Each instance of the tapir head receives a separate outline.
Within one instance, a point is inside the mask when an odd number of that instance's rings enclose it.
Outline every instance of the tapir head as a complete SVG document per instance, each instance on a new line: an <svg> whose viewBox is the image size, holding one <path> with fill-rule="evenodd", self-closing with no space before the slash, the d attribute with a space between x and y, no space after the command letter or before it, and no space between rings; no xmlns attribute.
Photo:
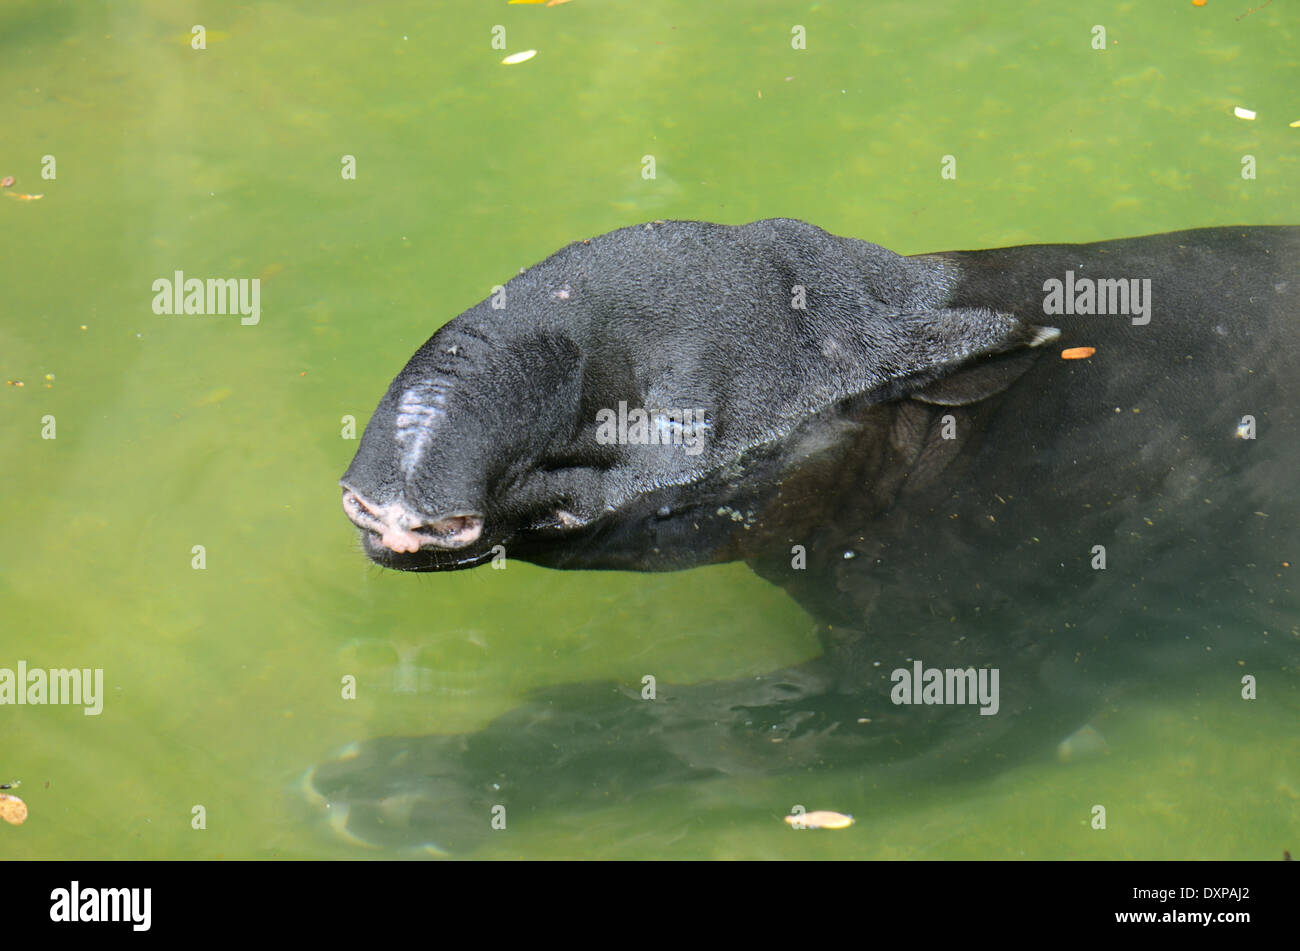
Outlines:
<svg viewBox="0 0 1300 951"><path fill-rule="evenodd" d="M357 454L341 481L345 514L360 528L365 553L376 562L389 567L418 571L468 567L492 557L494 548L524 529L543 530L560 522L564 499L547 500L535 491L536 475L558 464L578 423L581 377L579 348L562 335L521 332L501 336L483 316L489 309L482 304L441 329L412 358L390 386L363 434Z"/></svg>
<svg viewBox="0 0 1300 951"><path fill-rule="evenodd" d="M908 395L949 406L980 399L1007 386L1024 366L1001 370L1000 356L1050 340L1055 333L985 309L944 307L947 278L934 263L902 258L874 245L831 236L806 224L777 220L734 228L683 221L628 228L567 248L510 281L496 300L482 302L443 327L416 353L386 391L342 480L344 512L359 527L366 555L381 565L415 572L470 567L502 554L555 567L665 569L739 557L732 539L755 525L773 494L808 457L844 445L843 408L850 403L887 403ZM648 427L620 427L610 440L609 419L629 408L644 411ZM673 413L685 414L702 446L680 438L684 430Z"/></svg>

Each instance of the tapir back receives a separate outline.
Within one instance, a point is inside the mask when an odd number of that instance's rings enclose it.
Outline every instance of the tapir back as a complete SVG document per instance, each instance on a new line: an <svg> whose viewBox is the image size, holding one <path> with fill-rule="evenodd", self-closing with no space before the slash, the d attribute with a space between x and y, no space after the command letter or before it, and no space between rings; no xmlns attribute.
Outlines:
<svg viewBox="0 0 1300 951"><path fill-rule="evenodd" d="M1300 596L1294 578L1300 550L1300 497L1293 477L1300 465L1300 412L1293 380L1300 352L1300 228L1220 228L1085 245L1055 245L933 255L961 272L949 305L991 307L1062 330L1060 339L1007 391L980 405L925 408L937 420L947 417L964 442L961 459L933 479L904 487L887 511L854 513L847 493L832 532L844 553L822 566L834 576L830 583L789 585L806 606L857 631L830 638L850 679L866 677L907 657L1032 668L1064 690L1132 675L1171 675L1182 669L1239 678L1241 662L1256 658L1274 669L1300 662ZM1114 286L1101 281L1139 282L1127 312L1110 312ZM1073 307L1048 297L1072 287Z"/></svg>

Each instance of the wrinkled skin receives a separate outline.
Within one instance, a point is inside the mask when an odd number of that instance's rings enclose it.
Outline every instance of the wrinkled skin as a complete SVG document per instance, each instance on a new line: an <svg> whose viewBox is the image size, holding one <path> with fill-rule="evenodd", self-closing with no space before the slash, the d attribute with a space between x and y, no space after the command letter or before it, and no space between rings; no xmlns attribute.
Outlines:
<svg viewBox="0 0 1300 951"><path fill-rule="evenodd" d="M1239 659L1295 671L1300 600L1283 560L1296 561L1300 416L1294 379L1300 359L1300 228L1216 228L1085 245L1050 245L906 257L780 218L738 227L679 221L632 227L569 246L508 282L500 310L483 301L443 327L418 351L385 394L342 481L345 507L373 561L395 569L432 572L480 565L496 551L552 568L668 570L739 559L792 595L821 624L824 656L803 666L737 682L659 688L657 701L641 700L634 684L554 687L474 735L371 740L352 758L317 767L310 781L353 835L375 844L469 849L487 833L490 806L503 802L515 816L660 783L818 767L853 767L910 780L990 769L1075 729L1115 683L1197 674L1239 683ZM999 713L982 717L973 706L895 706L889 673L916 658L928 667L999 668ZM1086 277L1151 280L1149 324L1121 315L1044 315L1044 281ZM628 407L702 409L700 452L677 445L606 445L597 440L598 411ZM1256 418L1257 439L1237 438L1244 415ZM1062 360L1063 349L1095 347L1090 359ZM1106 546L1106 570L1093 569L1095 545Z"/></svg>

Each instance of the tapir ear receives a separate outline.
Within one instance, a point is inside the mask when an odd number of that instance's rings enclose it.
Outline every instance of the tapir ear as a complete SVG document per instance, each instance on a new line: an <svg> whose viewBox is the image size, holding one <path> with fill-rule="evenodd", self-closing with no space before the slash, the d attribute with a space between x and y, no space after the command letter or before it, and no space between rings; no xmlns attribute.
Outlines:
<svg viewBox="0 0 1300 951"><path fill-rule="evenodd" d="M1039 357L1031 351L1058 338L1061 332L1057 328L1027 324L1012 316L978 308L958 308L905 317L898 327L914 343L913 353L924 361L923 375L931 378L909 395L926 403L950 406L965 405L985 399L1010 387Z"/></svg>

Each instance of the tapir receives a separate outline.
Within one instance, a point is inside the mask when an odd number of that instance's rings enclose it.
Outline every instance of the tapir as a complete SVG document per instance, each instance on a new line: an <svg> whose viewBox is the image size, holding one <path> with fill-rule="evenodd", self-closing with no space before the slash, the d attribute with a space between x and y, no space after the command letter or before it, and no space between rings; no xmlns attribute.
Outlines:
<svg viewBox="0 0 1300 951"><path fill-rule="evenodd" d="M1203 677L1237 691L1244 663L1293 677L1300 654L1297 584L1300 446L1300 227L1219 227L1084 244L1053 244L905 256L789 218L734 225L658 220L569 244L438 329L388 386L341 481L343 507L375 564L414 573L467 569L504 556L556 569L666 571L740 559L792 595L821 628L822 657L760 677L680 687L665 683L647 700L636 684L575 684L547 689L476 734L374 739L309 773L312 794L346 812L346 833L371 844L466 850L485 837L495 805L531 815L657 784L808 769L855 769L907 783L995 769L1080 727L1114 686Z"/></svg>

